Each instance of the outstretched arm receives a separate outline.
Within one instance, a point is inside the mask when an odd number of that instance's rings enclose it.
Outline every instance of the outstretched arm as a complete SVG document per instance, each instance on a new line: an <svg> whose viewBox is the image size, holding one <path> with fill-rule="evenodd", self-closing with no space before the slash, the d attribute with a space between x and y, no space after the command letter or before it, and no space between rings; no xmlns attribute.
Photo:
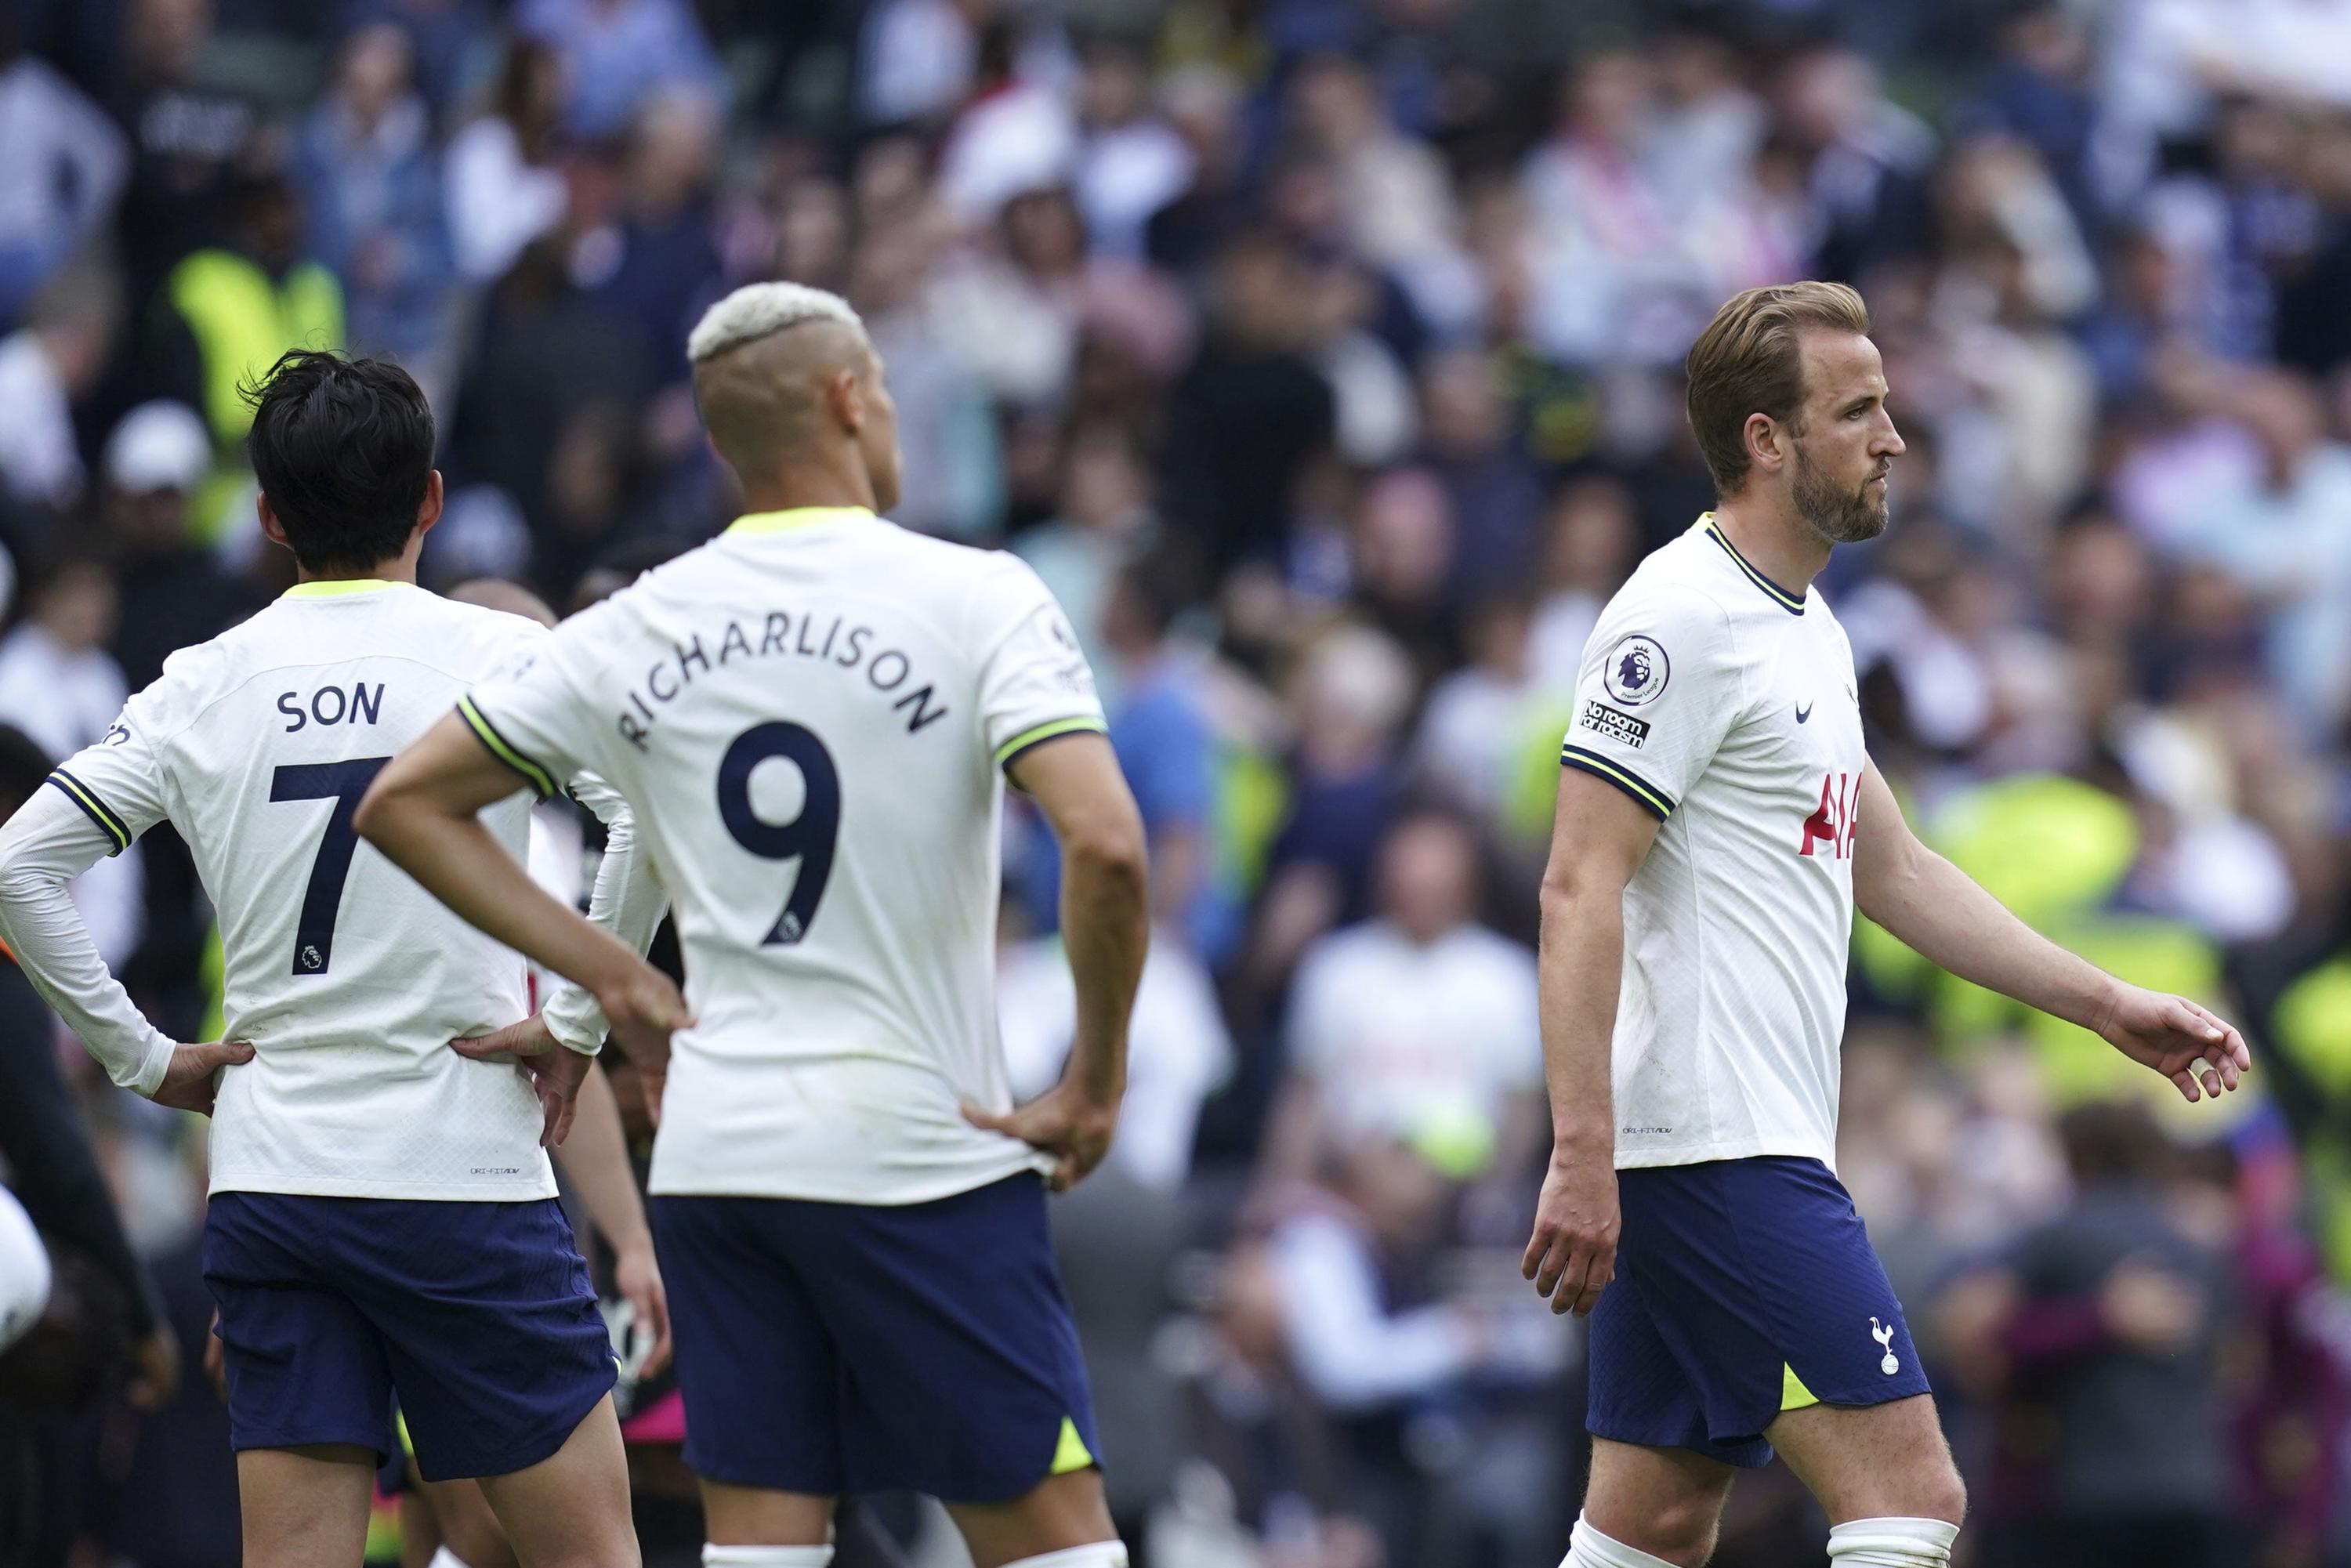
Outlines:
<svg viewBox="0 0 2351 1568"><path fill-rule="evenodd" d="M383 768L356 812L357 831L464 919L542 966L585 988L603 1011L616 1038L635 1060L655 1070L666 1061L669 1035L689 1020L676 988L626 945L542 890L481 821L476 813L524 786L525 779L486 749L454 713Z"/></svg>
<svg viewBox="0 0 2351 1568"><path fill-rule="evenodd" d="M2252 1063L2240 1032L2192 1000L2132 987L2033 931L1970 877L1917 839L1874 762L1865 771L1855 844L1855 892L1860 910L1940 968L2097 1033L2126 1055L2171 1079L2188 1102L2233 1090Z"/></svg>

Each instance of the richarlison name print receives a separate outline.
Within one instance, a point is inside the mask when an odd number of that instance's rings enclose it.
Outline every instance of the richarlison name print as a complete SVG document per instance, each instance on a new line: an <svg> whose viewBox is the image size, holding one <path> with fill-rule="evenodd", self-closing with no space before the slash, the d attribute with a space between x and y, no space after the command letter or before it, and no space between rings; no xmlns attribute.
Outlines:
<svg viewBox="0 0 2351 1568"><path fill-rule="evenodd" d="M902 650L886 644L881 633L843 615L817 612L800 614L777 609L767 612L762 622L728 621L721 630L695 633L656 662L627 696L627 705L615 717L621 736L641 751L646 751L664 708L687 695L696 680L712 678L736 663L747 667L759 661L780 658L811 662L865 683L888 706L904 716L905 734L914 735L947 715L949 709L935 697L935 685L919 677L913 659Z"/></svg>

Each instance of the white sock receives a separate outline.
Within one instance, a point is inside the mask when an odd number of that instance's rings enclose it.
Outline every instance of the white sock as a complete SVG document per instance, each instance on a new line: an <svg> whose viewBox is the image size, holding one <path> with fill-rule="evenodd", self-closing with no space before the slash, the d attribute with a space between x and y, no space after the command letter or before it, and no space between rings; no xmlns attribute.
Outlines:
<svg viewBox="0 0 2351 1568"><path fill-rule="evenodd" d="M1580 1514L1572 1533L1570 1549L1560 1568L1677 1568L1671 1563L1620 1542L1592 1527Z"/></svg>
<svg viewBox="0 0 2351 1568"><path fill-rule="evenodd" d="M835 1550L831 1544L787 1546L781 1545L721 1545L705 1543L701 1553L705 1568L827 1568Z"/></svg>
<svg viewBox="0 0 2351 1568"><path fill-rule="evenodd" d="M438 1548L426 1568L470 1568L467 1564L444 1544Z"/></svg>
<svg viewBox="0 0 2351 1568"><path fill-rule="evenodd" d="M1026 1558L1006 1564L1004 1568L1127 1568L1130 1556L1123 1541L1112 1540L1061 1550Z"/></svg>
<svg viewBox="0 0 2351 1568"><path fill-rule="evenodd" d="M1832 1527L1828 1552L1834 1568L1936 1568L1948 1563L1959 1526L1938 1520L1904 1517L1888 1517L1855 1521Z"/></svg>

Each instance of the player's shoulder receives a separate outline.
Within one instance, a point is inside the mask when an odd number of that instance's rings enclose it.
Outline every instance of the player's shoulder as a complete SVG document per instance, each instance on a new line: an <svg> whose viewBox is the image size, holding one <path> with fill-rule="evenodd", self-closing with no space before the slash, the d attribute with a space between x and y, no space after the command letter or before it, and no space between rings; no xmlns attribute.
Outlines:
<svg viewBox="0 0 2351 1568"><path fill-rule="evenodd" d="M285 639L269 622L274 619L267 607L205 641L183 647L168 653L155 680L130 699L130 712L141 716L152 729L172 721L191 720L214 701L258 672L289 661Z"/></svg>
<svg viewBox="0 0 2351 1568"><path fill-rule="evenodd" d="M446 640L437 650L447 657L464 660L471 668L462 672L484 679L508 669L513 663L546 647L552 634L548 626L522 612L454 600L428 592L403 597L401 607L404 615L413 615L419 628ZM419 651L434 651L429 643Z"/></svg>
<svg viewBox="0 0 2351 1568"><path fill-rule="evenodd" d="M1736 611L1702 551L1708 549L1701 529L1694 528L1650 553L1638 565L1604 607L1597 625L1601 632L1622 632L1647 628L1654 633L1671 631L1686 640L1726 642L1731 637Z"/></svg>
<svg viewBox="0 0 2351 1568"><path fill-rule="evenodd" d="M973 545L925 535L892 523L864 532L858 542L872 549L876 559L918 576L926 587L961 598L970 596L1029 595L1042 591L1042 583L1027 562L1008 549Z"/></svg>
<svg viewBox="0 0 2351 1568"><path fill-rule="evenodd" d="M1013 629L1055 601L1049 589L1028 562L1008 550L930 537L887 522L858 532L855 548L861 552L854 570L897 602L922 614L936 630L977 656L994 646Z"/></svg>

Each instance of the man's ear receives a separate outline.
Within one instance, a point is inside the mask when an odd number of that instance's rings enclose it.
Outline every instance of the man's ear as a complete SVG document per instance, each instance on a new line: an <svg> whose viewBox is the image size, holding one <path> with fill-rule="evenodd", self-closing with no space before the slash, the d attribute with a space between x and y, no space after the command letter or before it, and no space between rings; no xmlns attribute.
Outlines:
<svg viewBox="0 0 2351 1568"><path fill-rule="evenodd" d="M265 537L278 547L291 550L290 542L265 492L256 492L255 505L259 526Z"/></svg>
<svg viewBox="0 0 2351 1568"><path fill-rule="evenodd" d="M853 369L843 368L832 372L825 382L825 394L829 404L843 429L852 437L861 434L869 414L860 380Z"/></svg>
<svg viewBox="0 0 2351 1568"><path fill-rule="evenodd" d="M1749 416L1742 432L1751 466L1776 473L1785 461L1785 428L1768 415L1757 412Z"/></svg>
<svg viewBox="0 0 2351 1568"><path fill-rule="evenodd" d="M416 521L416 532L420 535L430 530L444 514L444 488L443 476L437 468L429 472L426 490L420 502Z"/></svg>

